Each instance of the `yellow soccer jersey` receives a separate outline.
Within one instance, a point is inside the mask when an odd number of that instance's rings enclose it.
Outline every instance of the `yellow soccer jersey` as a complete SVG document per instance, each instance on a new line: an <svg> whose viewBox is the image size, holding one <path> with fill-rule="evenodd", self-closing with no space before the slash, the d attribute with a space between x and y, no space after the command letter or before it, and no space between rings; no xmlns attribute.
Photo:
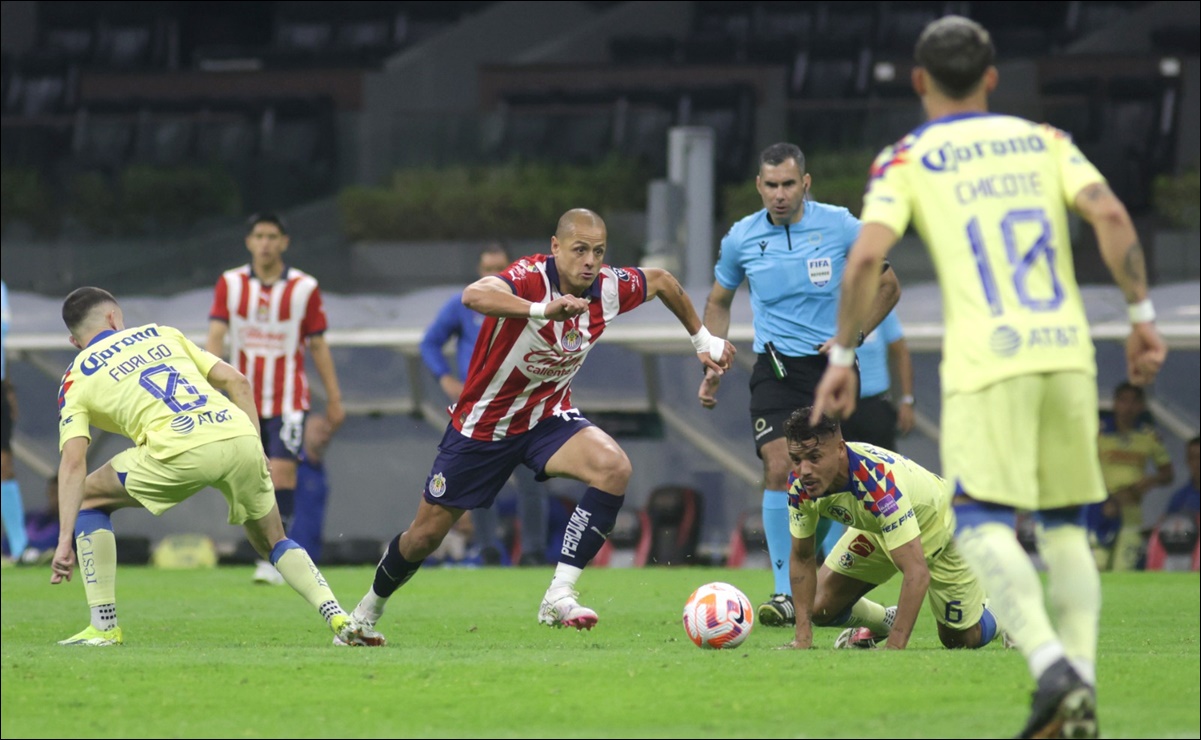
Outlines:
<svg viewBox="0 0 1201 740"><path fill-rule="evenodd" d="M794 475L790 475L788 496L791 535L798 538L814 536L820 515L859 530L881 535L888 550L892 550L920 536L924 554L928 560L947 546L953 534L953 515L951 511L952 488L948 482L900 454L859 442L848 442L848 490L830 493L814 498L808 495Z"/></svg>
<svg viewBox="0 0 1201 740"><path fill-rule="evenodd" d="M1107 491L1114 492L1141 480L1147 473L1149 462L1158 467L1169 463L1171 459L1155 429L1149 425L1143 425L1126 434L1120 433L1111 426L1103 428L1098 437L1098 448L1102 474Z"/></svg>
<svg viewBox="0 0 1201 740"><path fill-rule="evenodd" d="M970 113L944 117L927 123L881 153L873 165L861 222L883 224L901 236L911 220L930 251L941 284L946 328L942 369L943 395L976 391L1008 377L1041 372L1078 371L1095 376L1094 351L1072 263L1066 209L1085 187L1105 180L1063 131L1016 117L983 113Z"/></svg>
<svg viewBox="0 0 1201 740"><path fill-rule="evenodd" d="M220 359L200 349L175 328L150 324L117 332L107 331L96 336L68 367L59 389L60 450L69 438L82 437L91 439L89 426L123 435L144 446L154 459L165 459L209 442L241 436L257 436L253 424L241 410L208 383L207 374Z"/></svg>

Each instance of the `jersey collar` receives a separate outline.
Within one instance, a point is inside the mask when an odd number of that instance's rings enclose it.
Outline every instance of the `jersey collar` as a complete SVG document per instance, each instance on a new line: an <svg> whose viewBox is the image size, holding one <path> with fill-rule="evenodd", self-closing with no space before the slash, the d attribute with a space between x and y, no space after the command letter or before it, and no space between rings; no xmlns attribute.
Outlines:
<svg viewBox="0 0 1201 740"><path fill-rule="evenodd" d="M104 339L117 333L115 330L110 329L101 332L94 336L85 347L89 347Z"/></svg>
<svg viewBox="0 0 1201 740"><path fill-rule="evenodd" d="M271 283L266 283L259 279L254 269L253 262L248 263L249 272L251 277L259 281L262 286L269 288L279 283L284 283L287 281L290 268L286 263L278 279Z"/></svg>
<svg viewBox="0 0 1201 740"><path fill-rule="evenodd" d="M548 256L546 262L546 272L548 277L555 288L560 294L564 294L560 286L559 277L554 256ZM600 278L600 271L598 270L597 276L589 287L585 292L585 297L601 299Z"/></svg>

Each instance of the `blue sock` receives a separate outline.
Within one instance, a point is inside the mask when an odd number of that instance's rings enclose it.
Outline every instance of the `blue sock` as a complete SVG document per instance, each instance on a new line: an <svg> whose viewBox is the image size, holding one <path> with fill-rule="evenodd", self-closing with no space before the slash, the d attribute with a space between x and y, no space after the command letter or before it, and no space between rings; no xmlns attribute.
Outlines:
<svg viewBox="0 0 1201 740"><path fill-rule="evenodd" d="M616 518L624 501L624 496L617 496L589 486L567 523L558 562L583 569L599 551L615 524Z"/></svg>
<svg viewBox="0 0 1201 740"><path fill-rule="evenodd" d="M996 635L998 631L996 619L993 613L985 606L979 623L981 627L981 637L980 644L976 647L982 647L990 643Z"/></svg>
<svg viewBox="0 0 1201 740"><path fill-rule="evenodd" d="M792 542L789 524L789 515L786 491L765 490L762 505L762 515L774 582L773 594L791 594L789 567Z"/></svg>
<svg viewBox="0 0 1201 740"><path fill-rule="evenodd" d="M28 543L23 506L17 479L4 480L0 486L0 507L2 515L4 528L9 541L10 554L14 560L18 560L24 551Z"/></svg>
<svg viewBox="0 0 1201 740"><path fill-rule="evenodd" d="M276 565L285 552L291 549L302 549L298 543L291 539L285 538L276 543L271 552L269 558L272 565Z"/></svg>
<svg viewBox="0 0 1201 740"><path fill-rule="evenodd" d="M372 589L377 596L384 599L388 598L398 589L410 580L420 567L424 560L413 563L402 557L399 551L399 543L400 535L397 535L389 544L376 569Z"/></svg>
<svg viewBox="0 0 1201 740"><path fill-rule="evenodd" d="M112 531L112 525L111 520L108 514L99 510L81 510L77 517L74 534L76 537L89 534L101 529L105 530Z"/></svg>

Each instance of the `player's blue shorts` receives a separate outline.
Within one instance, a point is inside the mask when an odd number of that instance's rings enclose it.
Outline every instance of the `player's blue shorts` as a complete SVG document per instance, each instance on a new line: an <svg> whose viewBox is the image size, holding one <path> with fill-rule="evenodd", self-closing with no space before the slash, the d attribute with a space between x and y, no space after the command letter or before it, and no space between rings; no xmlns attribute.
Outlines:
<svg viewBox="0 0 1201 740"><path fill-rule="evenodd" d="M284 412L280 416L269 418L260 418L260 428L263 447L268 459L280 459L297 461L303 441L306 413L302 411Z"/></svg>
<svg viewBox="0 0 1201 740"><path fill-rule="evenodd" d="M463 509L489 508L517 466L523 464L535 472L537 481L545 481L550 477L545 474L545 467L550 458L575 434L594 425L576 412L567 418L556 416L541 421L530 431L498 441L480 441L463 436L452 424L448 425L424 489L424 497L429 503Z"/></svg>

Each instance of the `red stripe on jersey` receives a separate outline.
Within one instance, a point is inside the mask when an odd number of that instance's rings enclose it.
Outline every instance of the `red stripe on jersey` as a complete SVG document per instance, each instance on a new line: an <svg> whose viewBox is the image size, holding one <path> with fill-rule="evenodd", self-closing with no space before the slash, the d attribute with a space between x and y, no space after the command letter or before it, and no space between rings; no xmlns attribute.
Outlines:
<svg viewBox="0 0 1201 740"><path fill-rule="evenodd" d="M244 375L247 375L248 358L245 352L239 351L238 354L237 367L238 371Z"/></svg>
<svg viewBox="0 0 1201 740"><path fill-rule="evenodd" d="M255 404L261 416L263 413L263 408L262 404L263 396L263 377L266 365L266 358L261 356L254 358L252 378L253 376Z"/></svg>
<svg viewBox="0 0 1201 740"><path fill-rule="evenodd" d="M463 410L470 414L471 408L480 401L492 377L498 372L505 361L508 349L512 347L524 329L527 321L519 319L504 319L503 323L494 317L486 317L484 321L469 364L468 376L456 410L456 418L461 418ZM491 342L480 340L495 335ZM462 430L461 424L456 421L456 429ZM501 325L498 333L497 323Z"/></svg>
<svg viewBox="0 0 1201 740"><path fill-rule="evenodd" d="M272 392L271 417L279 416L282 412L283 408L285 380L287 376L287 366L288 364L286 355L275 358L274 365Z"/></svg>
<svg viewBox="0 0 1201 740"><path fill-rule="evenodd" d="M242 284L241 288L239 304L237 314L240 318L245 319L249 316L249 311L250 276L245 272L239 276Z"/></svg>
<svg viewBox="0 0 1201 740"><path fill-rule="evenodd" d="M289 279L286 282L280 302L279 313L279 321L288 321L291 317L291 307L292 295L299 277Z"/></svg>
<svg viewBox="0 0 1201 740"><path fill-rule="evenodd" d="M296 375L293 392L292 409L302 409L307 410L309 407L309 392L306 375L303 370L304 366L304 356L302 351L298 350L295 356L294 360L299 371Z"/></svg>
<svg viewBox="0 0 1201 740"><path fill-rule="evenodd" d="M513 415L507 431L509 435L518 434L528 431L531 426L530 422L534 410L555 393L559 386L556 382L546 382L537 388L529 397L524 405ZM554 408L553 403L549 406Z"/></svg>
<svg viewBox="0 0 1201 740"><path fill-rule="evenodd" d="M472 438L480 440L491 440L496 426L509 414L509 404L494 402L489 404L482 418L476 425ZM511 399L529 384L529 380L519 369L514 368L496 395L497 400Z"/></svg>

